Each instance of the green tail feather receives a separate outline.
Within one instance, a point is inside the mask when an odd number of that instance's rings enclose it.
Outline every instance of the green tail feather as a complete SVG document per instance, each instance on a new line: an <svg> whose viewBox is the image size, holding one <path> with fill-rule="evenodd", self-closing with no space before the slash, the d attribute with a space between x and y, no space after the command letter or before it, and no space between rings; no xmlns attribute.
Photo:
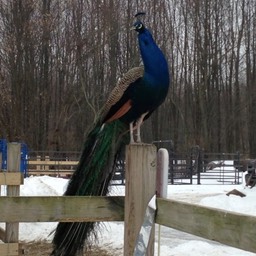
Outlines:
<svg viewBox="0 0 256 256"><path fill-rule="evenodd" d="M105 196L108 192L109 184L113 176L113 170L116 154L127 142L129 138L129 134L125 132L128 130L128 126L118 120L101 127L99 123L90 131L85 142L78 166L69 183L65 195L98 196ZM59 223L55 232L53 240L54 248L52 255L57 256L75 256L77 252L85 246L89 246L90 244L89 240L93 234L95 236L95 223L91 222L84 222L82 223Z"/></svg>

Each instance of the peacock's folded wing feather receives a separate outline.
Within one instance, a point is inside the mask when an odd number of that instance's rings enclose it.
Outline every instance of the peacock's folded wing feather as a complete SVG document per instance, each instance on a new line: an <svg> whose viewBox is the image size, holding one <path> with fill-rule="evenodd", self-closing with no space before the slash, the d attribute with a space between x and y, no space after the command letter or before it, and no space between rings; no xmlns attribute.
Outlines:
<svg viewBox="0 0 256 256"><path fill-rule="evenodd" d="M140 78L143 77L144 69L143 65L138 67L135 67L131 69L122 76L117 83L117 84L112 91L109 96L105 104L102 109L101 114L101 116L103 119L108 115L111 108L113 106L123 97L124 93L130 85Z"/></svg>

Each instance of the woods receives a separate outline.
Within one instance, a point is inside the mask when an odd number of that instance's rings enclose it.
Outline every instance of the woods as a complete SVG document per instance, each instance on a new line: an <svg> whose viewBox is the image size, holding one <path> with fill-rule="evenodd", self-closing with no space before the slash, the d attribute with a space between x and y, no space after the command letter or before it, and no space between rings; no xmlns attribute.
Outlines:
<svg viewBox="0 0 256 256"><path fill-rule="evenodd" d="M129 30L134 21L133 15L139 10L146 11L145 23L152 31L157 42L167 57L172 78L172 84L167 100L144 124L142 137L145 142L151 142L157 140L173 140L174 146L177 150L184 150L194 145L199 145L208 151L221 152L233 152L238 150L251 156L256 156L256 110L254 106L256 99L256 2L252 0L180 0L157 1L77 0L41 0L2 0L0 4L0 137L13 141L25 141L32 150L80 150L86 133L119 77L129 69L140 64L136 34Z"/></svg>

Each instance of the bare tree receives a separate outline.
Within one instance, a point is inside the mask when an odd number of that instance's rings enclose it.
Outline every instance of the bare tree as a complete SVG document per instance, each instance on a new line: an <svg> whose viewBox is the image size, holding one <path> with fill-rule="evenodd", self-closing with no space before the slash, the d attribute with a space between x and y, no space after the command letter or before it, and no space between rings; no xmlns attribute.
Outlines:
<svg viewBox="0 0 256 256"><path fill-rule="evenodd" d="M256 73L255 49L256 21L255 4L253 0L243 0L227 1L221 0L183 1L119 1L115 0L101 1L80 0L74 1L49 0L35 1L10 0L0 2L0 136L8 139L25 141L31 149L76 150L81 149L81 140L93 121L97 118L97 114L119 77L130 68L140 65L136 34L129 31L137 11L146 11L145 23L153 32L154 37L166 55L169 63L172 82L169 94L165 102L144 125L144 141L151 142L155 140L172 139L177 150L184 150L196 144L210 151L234 151L239 150L251 154L255 153L256 141L254 133L256 127L254 103L256 99L255 81Z"/></svg>

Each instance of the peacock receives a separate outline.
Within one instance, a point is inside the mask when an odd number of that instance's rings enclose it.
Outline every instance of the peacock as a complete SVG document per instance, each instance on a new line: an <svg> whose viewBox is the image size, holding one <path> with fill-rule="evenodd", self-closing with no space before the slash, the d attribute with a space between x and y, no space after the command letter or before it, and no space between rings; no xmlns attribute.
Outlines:
<svg viewBox="0 0 256 256"><path fill-rule="evenodd" d="M143 66L132 68L119 80L102 109L99 112L98 118L86 138L77 168L70 180L64 195L69 196L103 196L108 195L109 185L114 173L114 163L119 153L125 144L132 143L141 143L140 127L144 120L148 118L156 108L160 106L167 96L170 80L167 61L163 53L157 45L149 31L141 20L141 16L145 14L141 12L135 15L136 20L132 27L138 34L138 40L141 57L143 62ZM96 223L92 222L83 222L79 223L65 222L60 222L57 226L52 243L53 243L53 249L52 256L74 256L84 248L88 248L91 243L91 239L96 237Z"/></svg>

